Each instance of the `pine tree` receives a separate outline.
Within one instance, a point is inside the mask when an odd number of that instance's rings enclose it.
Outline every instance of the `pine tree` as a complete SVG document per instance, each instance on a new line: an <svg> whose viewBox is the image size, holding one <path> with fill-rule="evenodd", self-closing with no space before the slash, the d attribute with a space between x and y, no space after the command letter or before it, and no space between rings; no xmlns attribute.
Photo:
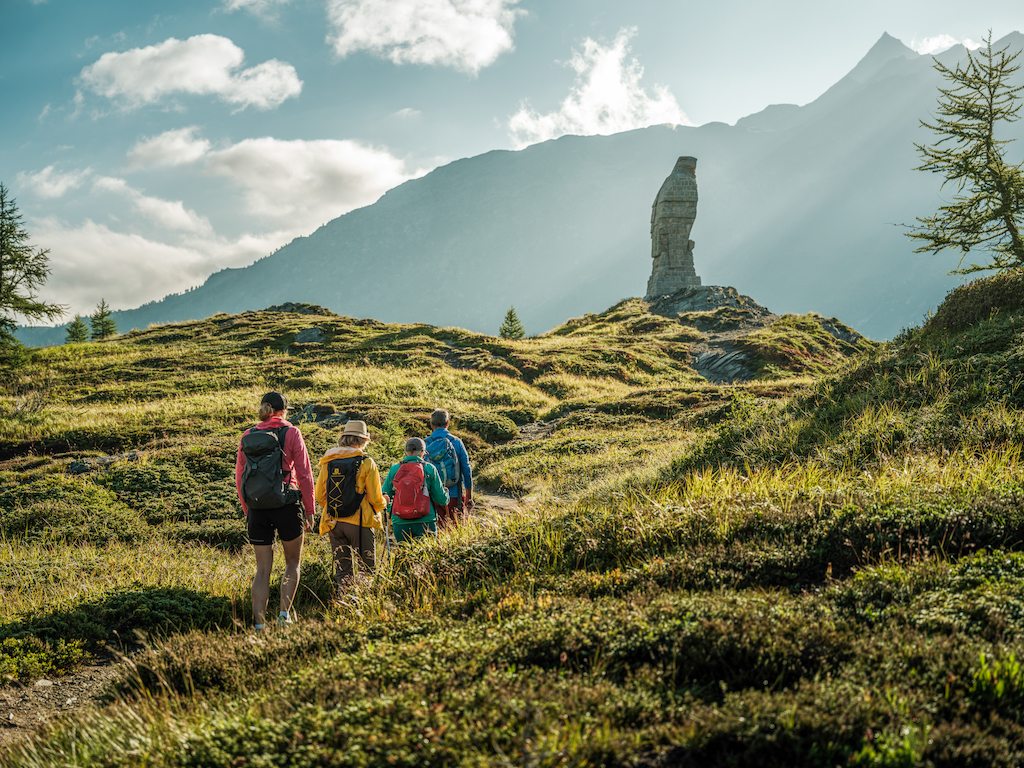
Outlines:
<svg viewBox="0 0 1024 768"><path fill-rule="evenodd" d="M915 145L924 162L916 169L944 175L943 188L948 184L956 185L956 194L932 216L917 219L922 226L914 227L909 236L924 242L914 251L936 253L947 248L959 250L962 256L954 275L989 270L1009 270L1024 266L1024 241L1021 231L1024 220L1024 163L1012 165L1004 158L1005 146L1013 141L996 138L996 130L1018 120L1021 107L1020 94L1024 86L1011 86L1010 77L1021 68L1013 63L1021 53L1008 54L1008 46L996 51L992 50L990 31L981 50L975 55L968 52L967 64L950 69L936 60L935 67L951 85L939 89L938 119L932 124L922 121L921 125L936 132L941 138L932 146ZM986 249L990 255L988 263L962 266L967 255L974 248Z"/></svg>
<svg viewBox="0 0 1024 768"><path fill-rule="evenodd" d="M522 339L525 335L524 329L515 311L514 306L510 306L510 308L506 314L502 325L499 332L501 338L508 339Z"/></svg>
<svg viewBox="0 0 1024 768"><path fill-rule="evenodd" d="M94 312L90 317L90 340L101 340L114 335L117 333L116 323L112 318L112 311L102 298Z"/></svg>
<svg viewBox="0 0 1024 768"><path fill-rule="evenodd" d="M65 343L79 343L88 341L89 337L89 328L80 314L76 314L71 322L67 325Z"/></svg>
<svg viewBox="0 0 1024 768"><path fill-rule="evenodd" d="M25 361L25 351L14 335L18 320L53 320L62 317L65 307L37 300L37 291L45 282L50 273L48 250L36 248L27 243L29 236L22 224L22 218L8 189L0 182L0 368L13 368Z"/></svg>

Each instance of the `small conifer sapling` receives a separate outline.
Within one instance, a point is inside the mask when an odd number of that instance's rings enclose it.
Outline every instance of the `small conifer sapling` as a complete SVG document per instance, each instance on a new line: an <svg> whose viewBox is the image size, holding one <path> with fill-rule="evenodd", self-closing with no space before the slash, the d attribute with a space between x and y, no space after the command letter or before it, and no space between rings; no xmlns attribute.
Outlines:
<svg viewBox="0 0 1024 768"><path fill-rule="evenodd" d="M67 325L65 343L80 343L88 341L89 337L89 328L80 314L76 314L71 322Z"/></svg>
<svg viewBox="0 0 1024 768"><path fill-rule="evenodd" d="M117 334L116 322L112 319L112 312L104 299L101 299L96 309L90 317L90 339L95 341L104 339Z"/></svg>
<svg viewBox="0 0 1024 768"><path fill-rule="evenodd" d="M525 335L524 328L517 315L513 305L506 314L499 332L501 338L508 339L522 339Z"/></svg>

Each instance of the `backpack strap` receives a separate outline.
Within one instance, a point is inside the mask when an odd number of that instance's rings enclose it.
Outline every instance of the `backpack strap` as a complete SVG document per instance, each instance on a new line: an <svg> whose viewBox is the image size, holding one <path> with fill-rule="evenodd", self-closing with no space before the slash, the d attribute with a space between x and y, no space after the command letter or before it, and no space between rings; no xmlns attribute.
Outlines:
<svg viewBox="0 0 1024 768"><path fill-rule="evenodd" d="M289 424L266 431L273 431L277 439L283 455L286 435L290 428ZM290 488L291 484L292 474L293 469L289 469L287 475L286 483Z"/></svg>

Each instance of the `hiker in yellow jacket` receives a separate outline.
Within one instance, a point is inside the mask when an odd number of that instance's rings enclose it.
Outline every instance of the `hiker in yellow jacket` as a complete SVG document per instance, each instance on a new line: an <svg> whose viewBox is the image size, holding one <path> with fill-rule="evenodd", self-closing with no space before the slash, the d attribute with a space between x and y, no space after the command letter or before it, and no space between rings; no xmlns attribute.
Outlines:
<svg viewBox="0 0 1024 768"><path fill-rule="evenodd" d="M349 420L338 441L338 447L328 450L319 462L319 471L314 490L315 500L324 510L320 520L319 534L328 534L332 551L339 594L344 592L351 583L356 574L354 552L364 568L372 572L375 566L374 529L383 529L380 514L391 500L382 494L379 471L372 458L364 452L371 439L364 421Z"/></svg>

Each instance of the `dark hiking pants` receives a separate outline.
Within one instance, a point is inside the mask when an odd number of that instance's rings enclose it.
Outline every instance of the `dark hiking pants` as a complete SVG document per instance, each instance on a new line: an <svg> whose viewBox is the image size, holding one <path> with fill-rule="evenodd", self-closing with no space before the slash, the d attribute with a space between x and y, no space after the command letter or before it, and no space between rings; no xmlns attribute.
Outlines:
<svg viewBox="0 0 1024 768"><path fill-rule="evenodd" d="M339 589L343 589L351 580L355 574L354 552L358 554L358 558L361 562L360 569L362 575L370 576L375 568L375 540L373 528L361 527L356 524L337 522L328 534L333 555L335 578Z"/></svg>

